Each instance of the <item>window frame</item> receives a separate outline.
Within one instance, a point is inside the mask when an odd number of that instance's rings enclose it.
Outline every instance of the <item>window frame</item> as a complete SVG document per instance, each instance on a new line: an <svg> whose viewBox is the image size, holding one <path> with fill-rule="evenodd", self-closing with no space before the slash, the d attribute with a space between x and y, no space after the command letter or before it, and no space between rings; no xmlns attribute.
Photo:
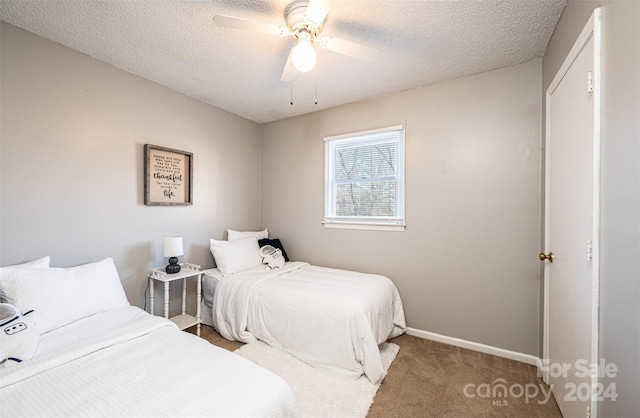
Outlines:
<svg viewBox="0 0 640 418"><path fill-rule="evenodd" d="M394 231L404 231L406 226L405 219L405 125L398 125L390 127L333 136L325 137L324 186L324 215L322 223L327 228L358 229ZM390 142L392 139L396 145L396 175L387 179L392 179L395 183L395 215L388 217L361 217L339 216L335 215L336 185L340 182L336 179L335 160L334 155L337 146L350 145L361 145Z"/></svg>

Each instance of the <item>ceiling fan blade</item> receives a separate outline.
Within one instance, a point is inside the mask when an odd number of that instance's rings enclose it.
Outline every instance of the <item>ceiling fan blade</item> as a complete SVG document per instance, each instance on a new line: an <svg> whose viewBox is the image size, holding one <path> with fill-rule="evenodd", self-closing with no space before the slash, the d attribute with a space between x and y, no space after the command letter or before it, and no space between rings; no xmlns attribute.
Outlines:
<svg viewBox="0 0 640 418"><path fill-rule="evenodd" d="M247 31L282 36L286 36L291 34L289 30L281 26L247 19L224 15L218 15L220 14L214 16L213 20L217 26L227 28Z"/></svg>
<svg viewBox="0 0 640 418"><path fill-rule="evenodd" d="M292 62L292 56L291 52L290 52L284 69L281 76L281 81L288 82L293 80L296 78L298 71L294 66Z"/></svg>
<svg viewBox="0 0 640 418"><path fill-rule="evenodd" d="M320 46L325 49L366 61L371 62L375 61L379 57L381 52L379 49L367 46L350 41L345 40L328 36L320 38L319 42Z"/></svg>
<svg viewBox="0 0 640 418"><path fill-rule="evenodd" d="M325 19L330 9L330 0L309 0L306 10L305 16L305 20L309 23L316 27L321 26Z"/></svg>

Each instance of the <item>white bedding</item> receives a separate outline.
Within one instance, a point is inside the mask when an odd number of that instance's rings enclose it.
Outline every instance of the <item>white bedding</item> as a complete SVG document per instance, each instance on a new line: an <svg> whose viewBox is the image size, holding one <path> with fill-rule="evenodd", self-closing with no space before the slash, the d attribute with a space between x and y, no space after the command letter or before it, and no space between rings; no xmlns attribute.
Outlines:
<svg viewBox="0 0 640 418"><path fill-rule="evenodd" d="M0 369L0 410L2 416L133 416L137 417L180 416L271 416L275 417L298 416L298 410L291 389L281 378L239 356L215 346L191 334L179 331L173 323L163 318L152 316L136 307L126 306L91 316L42 335L35 357L14 366Z"/></svg>
<svg viewBox="0 0 640 418"><path fill-rule="evenodd" d="M398 291L391 280L382 276L314 266L300 262L291 262L279 269L270 270L260 267L227 276L217 281L213 304L213 324L224 338L250 343L259 339L292 355L316 367L353 379L365 374L373 384L379 383L385 375L378 345L387 340L403 333L406 328L403 307Z"/></svg>

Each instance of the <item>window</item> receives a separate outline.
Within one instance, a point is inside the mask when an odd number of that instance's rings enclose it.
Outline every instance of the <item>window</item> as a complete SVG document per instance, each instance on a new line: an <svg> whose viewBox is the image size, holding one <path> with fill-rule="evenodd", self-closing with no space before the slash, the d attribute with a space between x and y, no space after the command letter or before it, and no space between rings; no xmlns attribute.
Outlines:
<svg viewBox="0 0 640 418"><path fill-rule="evenodd" d="M364 229L404 230L404 126L393 127L325 138L325 195L324 222L325 227Z"/></svg>

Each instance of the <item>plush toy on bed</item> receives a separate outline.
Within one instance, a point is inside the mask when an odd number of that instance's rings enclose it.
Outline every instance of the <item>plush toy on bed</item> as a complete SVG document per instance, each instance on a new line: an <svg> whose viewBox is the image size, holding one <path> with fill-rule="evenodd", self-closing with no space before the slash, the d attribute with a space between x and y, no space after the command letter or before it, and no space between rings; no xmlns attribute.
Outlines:
<svg viewBox="0 0 640 418"><path fill-rule="evenodd" d="M265 245L260 248L260 254L263 263L268 264L269 269L281 268L285 264L285 260L280 249L276 249L276 248L270 245Z"/></svg>
<svg viewBox="0 0 640 418"><path fill-rule="evenodd" d="M0 366L5 367L17 364L32 357L36 351L39 341L39 333L36 329L33 311L28 311L24 315L15 306L5 303L0 303Z"/></svg>

